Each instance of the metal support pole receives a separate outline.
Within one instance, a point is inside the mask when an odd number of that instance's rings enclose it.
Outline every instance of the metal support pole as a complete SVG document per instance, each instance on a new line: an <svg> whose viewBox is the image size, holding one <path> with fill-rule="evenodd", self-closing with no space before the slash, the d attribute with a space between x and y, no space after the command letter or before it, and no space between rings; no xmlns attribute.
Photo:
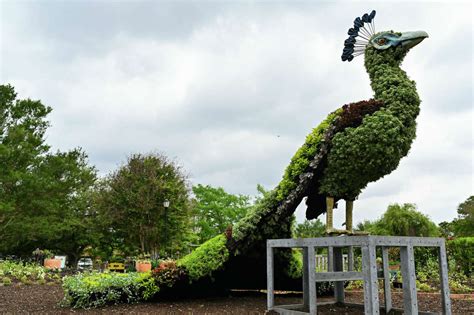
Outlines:
<svg viewBox="0 0 474 315"><path fill-rule="evenodd" d="M446 249L444 239L438 250L439 265L439 269L441 288L442 306L443 310L443 314L451 315L451 307L450 294L448 278L448 267L447 262Z"/></svg>
<svg viewBox="0 0 474 315"><path fill-rule="evenodd" d="M309 248L308 246L308 255L307 260L308 264L308 278L309 286L308 290L309 294L309 314L312 315L316 315L317 313L317 308L316 285L316 277L315 272L316 274L315 257L315 251L314 246L310 246Z"/></svg>
<svg viewBox="0 0 474 315"><path fill-rule="evenodd" d="M343 270L343 262L342 247L334 247L333 252L334 252L333 267L333 271L338 272L338 271L342 272ZM335 283L335 287L334 295L337 303L344 303L345 298L344 293L344 281L336 281Z"/></svg>
<svg viewBox="0 0 474 315"><path fill-rule="evenodd" d="M267 309L270 310L274 307L274 257L273 248L271 247L267 244Z"/></svg>
<svg viewBox="0 0 474 315"><path fill-rule="evenodd" d="M367 245L362 246L362 266L364 277L364 311L366 315L379 314L380 312L379 307L378 284L376 258L375 245L371 242Z"/></svg>
<svg viewBox="0 0 474 315"><path fill-rule="evenodd" d="M392 308L391 290L390 281L389 264L388 247L382 247L383 268L384 284L384 290L385 310L387 314L388 314Z"/></svg>
<svg viewBox="0 0 474 315"><path fill-rule="evenodd" d="M417 294L416 285L416 279L414 257L414 251L412 245L400 247L400 251L401 269L403 281L403 292L404 310L405 314L414 315L418 314Z"/></svg>
<svg viewBox="0 0 474 315"><path fill-rule="evenodd" d="M309 258L308 247L303 247L303 303L305 308L309 308L309 271L308 267L309 263L308 256Z"/></svg>

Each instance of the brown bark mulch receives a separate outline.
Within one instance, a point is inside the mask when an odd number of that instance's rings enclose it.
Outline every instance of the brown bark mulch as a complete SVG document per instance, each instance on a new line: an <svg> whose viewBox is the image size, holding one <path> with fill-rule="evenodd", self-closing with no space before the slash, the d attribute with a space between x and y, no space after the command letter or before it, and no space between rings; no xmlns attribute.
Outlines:
<svg viewBox="0 0 474 315"><path fill-rule="evenodd" d="M86 310L77 310L61 307L57 305L64 295L60 285L26 285L0 286L0 313L4 314L33 313L65 314L80 313L104 314L108 313L123 314L266 314L266 295L262 293L240 292L233 292L231 296L225 297L191 299L172 301L164 301L149 303L143 303L131 305L113 305L98 309ZM419 311L441 311L440 294L418 294ZM465 296L460 299L452 299L452 309L454 314L474 314L474 299ZM344 306L325 305L318 307L318 314L363 314L363 309L359 308ZM294 294L277 294L275 300L277 305L301 303L301 297ZM353 303L363 303L363 292L346 292L346 301ZM393 305L402 309L403 302L401 292L393 292ZM331 298L320 298L319 301L327 301ZM383 299L381 295L381 303L383 306Z"/></svg>

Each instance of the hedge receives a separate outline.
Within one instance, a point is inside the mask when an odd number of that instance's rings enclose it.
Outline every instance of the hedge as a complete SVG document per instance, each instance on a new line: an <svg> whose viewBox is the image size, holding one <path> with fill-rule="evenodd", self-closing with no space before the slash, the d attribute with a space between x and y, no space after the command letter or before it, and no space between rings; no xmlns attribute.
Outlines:
<svg viewBox="0 0 474 315"><path fill-rule="evenodd" d="M461 237L447 242L447 247L449 259L454 259L458 268L467 276L473 275L474 269L474 237Z"/></svg>

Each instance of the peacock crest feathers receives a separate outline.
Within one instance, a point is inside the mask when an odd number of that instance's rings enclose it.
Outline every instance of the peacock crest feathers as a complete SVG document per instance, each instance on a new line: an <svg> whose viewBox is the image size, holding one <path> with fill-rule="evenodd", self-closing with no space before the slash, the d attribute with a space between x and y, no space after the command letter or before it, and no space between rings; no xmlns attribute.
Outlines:
<svg viewBox="0 0 474 315"><path fill-rule="evenodd" d="M365 13L362 17L357 17L354 21L354 26L347 31L349 36L344 42L344 47L343 52L341 57L342 61L352 61L354 57L356 57L364 53L365 49L369 42L371 37L376 33L375 28L374 20L376 13L375 9L369 14Z"/></svg>

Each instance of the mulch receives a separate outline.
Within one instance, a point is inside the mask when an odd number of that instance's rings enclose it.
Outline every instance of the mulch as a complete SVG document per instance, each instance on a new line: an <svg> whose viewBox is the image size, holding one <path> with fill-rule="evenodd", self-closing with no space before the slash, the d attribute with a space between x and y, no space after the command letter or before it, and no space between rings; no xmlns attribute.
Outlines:
<svg viewBox="0 0 474 315"><path fill-rule="evenodd" d="M0 286L0 313L5 314L37 313L62 314L84 313L101 314L111 313L120 314L242 314L269 314L266 310L266 294L257 292L233 292L229 297L221 297L178 300L174 301L168 300L150 303L143 303L131 305L113 305L102 308L89 310L77 310L60 307L59 303L63 297L63 292L61 286L57 284L51 285L35 285L28 285ZM420 293L418 297L419 311L428 311L441 312L441 302L439 294L428 294ZM452 308L453 314L474 314L474 298L470 295L452 299ZM318 314L363 314L363 309L354 307L344 306L325 305L318 307ZM277 305L301 303L301 296L293 294L277 294L275 300ZM346 292L346 301L353 303L363 303L363 292ZM393 305L401 309L403 304L401 292L393 292ZM319 301L327 301L331 298L320 298ZM384 300L381 296L381 305Z"/></svg>

